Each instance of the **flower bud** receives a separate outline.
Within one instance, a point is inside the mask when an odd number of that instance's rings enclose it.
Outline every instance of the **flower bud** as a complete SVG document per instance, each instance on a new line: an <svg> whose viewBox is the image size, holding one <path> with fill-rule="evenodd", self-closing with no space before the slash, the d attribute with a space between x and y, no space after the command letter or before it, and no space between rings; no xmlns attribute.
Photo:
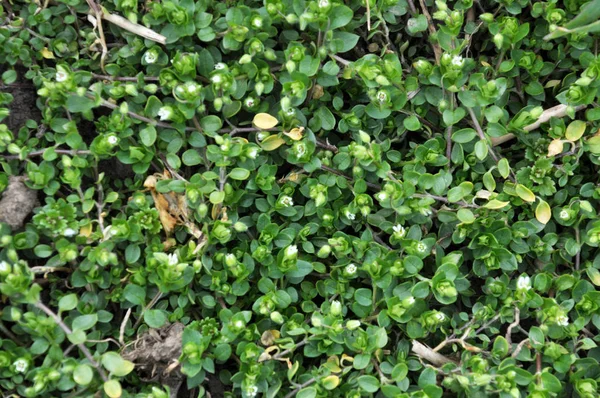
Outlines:
<svg viewBox="0 0 600 398"><path fill-rule="evenodd" d="M360 327L361 323L359 320L350 320L346 322L346 328L350 330L354 330Z"/></svg>
<svg viewBox="0 0 600 398"><path fill-rule="evenodd" d="M280 312L276 311L270 313L270 319L275 323L279 324L283 324L284 320L283 317Z"/></svg>
<svg viewBox="0 0 600 398"><path fill-rule="evenodd" d="M330 314L333 316L337 316L341 315L342 311L342 306L339 300L333 300L331 303L330 310Z"/></svg>

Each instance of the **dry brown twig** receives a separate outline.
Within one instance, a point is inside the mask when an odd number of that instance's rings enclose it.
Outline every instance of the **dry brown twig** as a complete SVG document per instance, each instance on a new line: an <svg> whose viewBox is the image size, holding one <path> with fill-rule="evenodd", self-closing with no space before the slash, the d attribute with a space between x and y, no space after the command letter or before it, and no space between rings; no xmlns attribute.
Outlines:
<svg viewBox="0 0 600 398"><path fill-rule="evenodd" d="M449 358L448 358L443 355L436 352L430 348L419 342L413 339L411 351L420 358L424 359L433 364L437 366L442 366L448 363L457 363Z"/></svg>
<svg viewBox="0 0 600 398"><path fill-rule="evenodd" d="M440 45L434 41L437 34L437 31L435 27L434 23L425 3L425 0L419 0L420 5L421 9L427 20L431 43L434 53L436 64L440 63L442 52Z"/></svg>
<svg viewBox="0 0 600 398"><path fill-rule="evenodd" d="M524 127L523 130L529 132L535 130L541 126L541 124L548 122L552 117L561 118L567 115L567 111L568 105L561 104L554 107L544 110L538 119L533 123ZM495 137L491 138L492 146L497 146L509 141L516 137L514 134L510 133L500 137ZM580 105L575 107L576 112L584 109L588 106L584 105Z"/></svg>

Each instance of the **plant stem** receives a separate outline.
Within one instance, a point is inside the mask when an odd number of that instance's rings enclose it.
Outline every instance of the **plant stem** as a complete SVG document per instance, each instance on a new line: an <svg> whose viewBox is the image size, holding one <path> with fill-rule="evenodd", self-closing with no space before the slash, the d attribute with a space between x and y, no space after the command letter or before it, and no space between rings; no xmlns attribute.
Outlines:
<svg viewBox="0 0 600 398"><path fill-rule="evenodd" d="M73 156L80 155L87 155L91 154L91 150L75 150L55 149L54 152L58 154L64 154ZM33 157L42 156L47 149L39 150L29 152L26 156L26 158ZM4 155L3 158L7 160L20 159L20 155Z"/></svg>
<svg viewBox="0 0 600 398"><path fill-rule="evenodd" d="M40 301L41 302L34 303L36 307L41 310L53 319L60 328L68 335L72 334L72 330L62 321L58 315ZM97 370L101 377L104 382L108 381L108 377L98 362L96 362L88 348L82 343L76 344L90 362Z"/></svg>
<svg viewBox="0 0 600 398"><path fill-rule="evenodd" d="M311 385L316 382L316 378L313 378L309 380L300 385L293 391L286 395L284 398L291 398L295 396L300 390L306 387Z"/></svg>
<svg viewBox="0 0 600 398"><path fill-rule="evenodd" d="M100 74L92 73L92 77L99 80L121 81L130 82L136 82L138 81L138 77L125 77L105 75ZM159 81L159 77L155 76L144 76L141 78L145 81L150 81L155 82Z"/></svg>

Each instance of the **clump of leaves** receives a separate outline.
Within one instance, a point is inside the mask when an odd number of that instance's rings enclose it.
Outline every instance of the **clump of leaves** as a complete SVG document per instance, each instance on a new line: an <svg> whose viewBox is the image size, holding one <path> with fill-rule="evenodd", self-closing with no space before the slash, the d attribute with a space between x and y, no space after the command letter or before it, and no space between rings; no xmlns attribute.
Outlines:
<svg viewBox="0 0 600 398"><path fill-rule="evenodd" d="M467 396L596 397L600 380L600 318L599 119L598 1L445 0L319 0L211 1L63 0L1 2L0 9L0 163L0 193L10 196L9 181L22 181L40 200L23 223L0 224L0 391L24 397L108 396L161 398L181 396L416 397ZM35 92L39 114L11 129L23 110L18 97L23 90Z"/></svg>

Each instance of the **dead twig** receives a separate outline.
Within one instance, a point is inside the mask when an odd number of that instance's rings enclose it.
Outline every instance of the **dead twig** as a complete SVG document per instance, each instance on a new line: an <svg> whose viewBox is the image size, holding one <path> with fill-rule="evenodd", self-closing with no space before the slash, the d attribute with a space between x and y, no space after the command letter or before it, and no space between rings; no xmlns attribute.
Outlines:
<svg viewBox="0 0 600 398"><path fill-rule="evenodd" d="M548 122L552 117L561 118L567 115L568 105L561 104L554 107L544 110L538 119L533 123L524 127L523 129L526 133L537 129L544 123ZM492 146L497 146L509 141L516 137L514 134L510 133L499 137L491 138ZM575 107L575 112L585 109L588 105L580 105Z"/></svg>
<svg viewBox="0 0 600 398"><path fill-rule="evenodd" d="M419 0L420 5L421 9L427 20L430 37L430 42L432 46L434 53L436 64L440 63L442 52L440 45L436 41L437 31L435 27L434 23L425 3L425 0Z"/></svg>
<svg viewBox="0 0 600 398"><path fill-rule="evenodd" d="M420 358L424 359L429 362L437 366L442 366L448 363L457 363L443 355L436 352L431 349L423 344L413 339L411 351Z"/></svg>

